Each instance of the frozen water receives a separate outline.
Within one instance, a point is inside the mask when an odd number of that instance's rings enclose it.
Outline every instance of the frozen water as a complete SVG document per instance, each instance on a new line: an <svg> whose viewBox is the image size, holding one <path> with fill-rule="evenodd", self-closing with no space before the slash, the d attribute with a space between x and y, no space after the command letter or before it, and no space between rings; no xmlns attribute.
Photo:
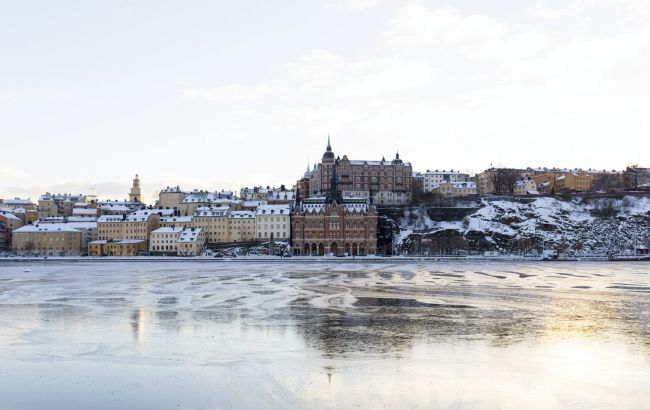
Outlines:
<svg viewBox="0 0 650 410"><path fill-rule="evenodd" d="M214 408L528 408L644 408L650 400L650 265L639 263L538 263L288 264L172 262L164 263L50 263L40 264L0 264L0 407L12 409Z"/></svg>

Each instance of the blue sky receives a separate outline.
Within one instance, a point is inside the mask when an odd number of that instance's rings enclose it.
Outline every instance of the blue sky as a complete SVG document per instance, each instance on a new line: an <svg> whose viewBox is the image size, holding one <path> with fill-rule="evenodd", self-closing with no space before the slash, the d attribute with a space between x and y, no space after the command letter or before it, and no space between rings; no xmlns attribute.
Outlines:
<svg viewBox="0 0 650 410"><path fill-rule="evenodd" d="M621 168L631 163L647 164L650 147L650 4L640 0L590 0L498 2L455 1L330 0L326 1L99 1L0 2L0 141L7 151L0 165L0 198L17 195L35 198L42 191L94 192L102 197L123 198L133 174L140 173L147 198L164 186L180 184L184 188L221 189L257 184L292 184L322 153L328 131L336 153L358 159L392 157L397 150L419 170L448 168L479 171L493 164L512 166L543 166Z"/></svg>

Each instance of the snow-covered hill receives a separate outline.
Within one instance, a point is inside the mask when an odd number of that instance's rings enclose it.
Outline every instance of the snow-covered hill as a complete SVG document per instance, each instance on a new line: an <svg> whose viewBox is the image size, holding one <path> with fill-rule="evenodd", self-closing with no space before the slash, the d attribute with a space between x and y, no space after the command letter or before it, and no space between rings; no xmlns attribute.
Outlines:
<svg viewBox="0 0 650 410"><path fill-rule="evenodd" d="M424 246L444 251L471 250L497 250L503 252L527 252L544 249L563 249L569 252L584 252L607 253L623 251L645 243L650 237L650 198L636 197L563 200L545 197L532 200L482 200L477 208L461 219L449 220L432 220L431 215L439 216L440 212L425 208L407 208L402 216L395 218L400 231L395 232L393 242L394 250L399 253L414 253ZM420 239L432 239L422 243Z"/></svg>

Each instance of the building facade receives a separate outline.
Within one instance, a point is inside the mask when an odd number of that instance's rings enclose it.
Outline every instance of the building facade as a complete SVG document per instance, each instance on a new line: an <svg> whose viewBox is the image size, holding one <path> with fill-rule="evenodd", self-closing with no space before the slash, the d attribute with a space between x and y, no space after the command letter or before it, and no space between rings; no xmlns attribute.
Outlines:
<svg viewBox="0 0 650 410"><path fill-rule="evenodd" d="M291 223L292 249L294 255L308 256L323 255L376 255L377 243L378 215L374 206L368 206L365 199L347 200L347 203L339 204L335 202L328 203L323 197L318 199L305 200L301 206L296 208L292 214Z"/></svg>
<svg viewBox="0 0 650 410"><path fill-rule="evenodd" d="M291 227L290 216L291 218L291 210L289 205L264 205L257 208L255 216L256 233L254 238L258 241L268 241L272 239L275 241L287 241L290 239Z"/></svg>
<svg viewBox="0 0 650 410"><path fill-rule="evenodd" d="M47 224L26 225L14 231L12 238L12 247L14 252L19 254L24 253L33 253L44 256L56 256L77 255L81 255L82 234L79 230L72 227L67 224L55 223L45 223Z"/></svg>
<svg viewBox="0 0 650 410"><path fill-rule="evenodd" d="M383 160L379 161L351 160L345 155L341 158L335 156L328 138L328 145L320 163L300 180L297 185L301 189L308 188L308 192L299 192L301 198L325 196L331 199L340 201L341 198L362 198L369 199L372 204L381 205L406 205L411 203L412 197L412 178L413 172L411 164L401 160L398 152L392 161ZM308 177L308 182L302 181Z"/></svg>

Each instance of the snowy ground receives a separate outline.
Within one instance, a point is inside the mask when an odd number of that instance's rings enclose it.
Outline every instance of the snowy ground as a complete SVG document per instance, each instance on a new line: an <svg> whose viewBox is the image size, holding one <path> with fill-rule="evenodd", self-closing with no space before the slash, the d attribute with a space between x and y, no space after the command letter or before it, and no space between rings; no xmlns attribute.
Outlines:
<svg viewBox="0 0 650 410"><path fill-rule="evenodd" d="M319 264L143 263L83 263L0 264L0 395L3 409L226 408L528 408L644 408L650 398L650 266L637 263L535 263L361 264L353 265Z"/></svg>

